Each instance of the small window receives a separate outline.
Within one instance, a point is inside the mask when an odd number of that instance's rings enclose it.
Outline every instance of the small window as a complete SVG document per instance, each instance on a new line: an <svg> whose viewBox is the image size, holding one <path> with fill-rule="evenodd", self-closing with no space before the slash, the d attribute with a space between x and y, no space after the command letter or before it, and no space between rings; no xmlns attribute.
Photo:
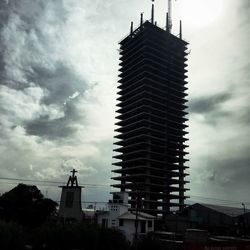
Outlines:
<svg viewBox="0 0 250 250"><path fill-rule="evenodd" d="M124 220L123 219L119 219L119 226L124 226Z"/></svg>
<svg viewBox="0 0 250 250"><path fill-rule="evenodd" d="M112 221L112 225L115 225L115 222L117 221L113 220Z"/></svg>
<svg viewBox="0 0 250 250"><path fill-rule="evenodd" d="M151 228L152 228L152 221L148 221L148 227Z"/></svg>

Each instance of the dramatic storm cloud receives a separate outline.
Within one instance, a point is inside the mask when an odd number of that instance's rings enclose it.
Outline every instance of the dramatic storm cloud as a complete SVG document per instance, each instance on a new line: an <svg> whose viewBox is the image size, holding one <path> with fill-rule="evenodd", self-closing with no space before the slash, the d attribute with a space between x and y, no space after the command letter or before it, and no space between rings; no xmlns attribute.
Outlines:
<svg viewBox="0 0 250 250"><path fill-rule="evenodd" d="M189 103L190 119L190 174L191 172L190 180L191 194L198 194L202 196L208 196L231 200L241 200L249 201L248 194L250 186L249 184L250 170L250 140L249 142L250 129L249 125L250 119L250 109L249 105L250 101L249 68L250 66L248 41L250 37L249 31L250 27L249 22L250 6L248 1L241 1L237 3L229 1L223 5L227 11L221 19L210 29L206 29L200 30L200 39L192 43L199 43L202 45L197 45L197 52L192 49L193 55L190 56L190 70L189 74L190 88L190 99ZM200 59L198 62L196 52L200 53Z"/></svg>
<svg viewBox="0 0 250 250"><path fill-rule="evenodd" d="M111 174L112 150L115 110L116 88L119 58L118 51L118 41L128 33L130 20L139 23L140 12L144 12L145 19L150 19L150 1L133 0L86 0L82 1L70 0L0 0L0 153L1 157L0 168L0 177L45 180L66 180L69 172L73 167L79 170L79 183L106 184L105 188L86 188L84 192L86 200L107 200ZM250 63L249 54L250 6L249 1L217 0L206 0L202 1L192 0L175 1L173 8L174 20L174 34L178 33L177 19L183 19L183 37L189 41L190 54L188 60L189 131L190 171L189 184L191 199L196 199L195 195L225 199L248 201L250 169L250 150L249 135L250 111L249 107L250 99ZM165 21L166 1L158 0L155 7L157 21L162 28ZM56 199L60 190L55 187L43 187L49 190L49 195ZM8 190L12 184L1 180L0 191Z"/></svg>
<svg viewBox="0 0 250 250"><path fill-rule="evenodd" d="M98 118L91 118L95 109L98 114L104 101L99 99L96 93L103 92L103 100L106 94L97 83L101 78L91 78L89 71L95 67L90 65L91 58L89 49L92 47L90 38L84 45L84 40L88 39L84 32L78 31L82 37L78 37L77 31L70 27L77 17L76 6L68 5L62 1L25 1L1 1L1 12L0 69L1 85L0 89L1 161L1 177L49 180L64 180L72 167L78 168L82 183L85 177L95 176L97 172L96 167L103 167L96 161L96 157L105 164L106 157L102 155L107 144L106 140L110 140L109 148L111 152L112 139L105 135L110 131L99 137L95 130L99 127ZM109 169L104 171L100 170L100 174L104 176L104 183L108 180L107 175ZM81 50L76 51L77 47L82 42ZM84 30L83 26L86 22L77 24ZM3 184L2 190L6 189ZM104 129L108 125L103 125ZM96 178L91 181L95 182Z"/></svg>

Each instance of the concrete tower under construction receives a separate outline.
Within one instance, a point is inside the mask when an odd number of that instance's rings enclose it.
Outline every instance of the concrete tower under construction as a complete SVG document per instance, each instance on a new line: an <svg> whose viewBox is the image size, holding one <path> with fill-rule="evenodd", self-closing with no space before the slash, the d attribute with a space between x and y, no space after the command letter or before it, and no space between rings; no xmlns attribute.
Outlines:
<svg viewBox="0 0 250 250"><path fill-rule="evenodd" d="M159 27L154 21L154 6L152 6L152 17L150 21L143 21L142 14L140 26L134 30L132 22L130 34L120 42L120 69L118 91L117 129L115 153L116 152L113 172L117 174L112 179L120 182L112 186L129 193L131 209L139 208L139 210L153 215L164 216L172 210L182 210L185 205L186 178L187 161L186 157L187 140L185 131L187 118L186 105L186 80L187 43L182 39L180 22L180 33L178 37L172 34L168 16L165 30Z"/></svg>

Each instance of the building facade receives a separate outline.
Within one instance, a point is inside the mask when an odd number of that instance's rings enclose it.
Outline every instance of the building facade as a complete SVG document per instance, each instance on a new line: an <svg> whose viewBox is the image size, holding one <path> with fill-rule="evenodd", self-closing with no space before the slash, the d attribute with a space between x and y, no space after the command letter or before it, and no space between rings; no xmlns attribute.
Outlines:
<svg viewBox="0 0 250 250"><path fill-rule="evenodd" d="M130 34L120 42L120 78L118 88L118 101L117 132L115 145L118 146L113 150L118 154L113 157L118 160L112 164L117 167L112 171L118 175L112 178L120 183L112 185L121 191L129 193L131 208L135 209L140 205L140 211L155 215L163 216L170 213L173 208L181 210L185 207L186 175L187 163L186 155L187 141L185 128L187 127L186 97L187 83L186 79L187 43L181 37L176 37L168 31L160 28L154 23L152 14L152 20L144 22L141 19L141 25L134 31L132 24Z"/></svg>
<svg viewBox="0 0 250 250"><path fill-rule="evenodd" d="M67 184L64 186L60 186L62 189L60 203L58 214L59 220L63 223L72 223L81 222L83 218L83 213L81 203L81 194L82 186L78 186L77 176L74 174L77 172L74 168L71 172L72 172L72 174L69 178Z"/></svg>
<svg viewBox="0 0 250 250"><path fill-rule="evenodd" d="M136 213L129 211L128 194L123 192L113 193L113 199L109 201L108 206L108 210L104 211L97 211L96 215L98 224L105 228L112 228L120 230L126 237L131 243L135 239L133 238L138 238L144 236L148 233L154 231L154 221L155 217L151 215L144 213L138 212Z"/></svg>

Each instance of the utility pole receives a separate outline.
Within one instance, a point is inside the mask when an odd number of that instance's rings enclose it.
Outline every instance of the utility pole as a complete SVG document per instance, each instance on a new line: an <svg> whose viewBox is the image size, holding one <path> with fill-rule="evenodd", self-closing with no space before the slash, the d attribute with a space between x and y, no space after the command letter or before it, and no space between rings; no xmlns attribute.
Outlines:
<svg viewBox="0 0 250 250"><path fill-rule="evenodd" d="M246 236L246 219L245 216L246 218L245 214L246 210L245 205L246 204L242 203L243 209L243 220L244 234L245 238Z"/></svg>
<svg viewBox="0 0 250 250"><path fill-rule="evenodd" d="M135 227L135 239L137 245L138 233L138 219L139 205L139 193L137 189L136 196L136 212Z"/></svg>
<svg viewBox="0 0 250 250"><path fill-rule="evenodd" d="M134 245L135 249L139 248L138 247L138 233L139 219L138 221L139 214L139 210L142 209L142 197L139 191L140 191L140 187L138 187L136 191L136 211L135 216L136 214L135 223L135 228Z"/></svg>
<svg viewBox="0 0 250 250"><path fill-rule="evenodd" d="M245 210L246 212L245 206L245 205L246 204L242 203L244 215L245 215Z"/></svg>

